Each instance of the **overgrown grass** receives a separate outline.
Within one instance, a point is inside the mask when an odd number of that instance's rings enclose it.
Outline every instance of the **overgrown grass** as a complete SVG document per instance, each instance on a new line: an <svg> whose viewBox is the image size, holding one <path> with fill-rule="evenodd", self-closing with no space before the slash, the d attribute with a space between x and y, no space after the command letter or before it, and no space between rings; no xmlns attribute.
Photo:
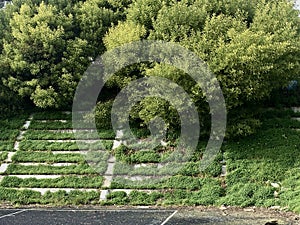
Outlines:
<svg viewBox="0 0 300 225"><path fill-rule="evenodd" d="M117 189L121 188L146 189L180 189L193 190L197 190L201 189L201 187L208 184L220 186L220 181L217 179L213 178L209 178L193 177L189 176L175 175L177 176L165 177L144 177L144 180L140 180L136 181L129 180L122 177L118 177L116 176L113 180L111 187Z"/></svg>
<svg viewBox="0 0 300 225"><path fill-rule="evenodd" d="M24 165L14 164L10 164L4 174L12 174L10 175L19 174L60 174L64 175L71 174L96 174L97 172L92 168L89 165L85 164L66 166L61 166L41 165L34 166ZM102 168L104 173L106 167Z"/></svg>
<svg viewBox="0 0 300 225"><path fill-rule="evenodd" d="M103 177L99 176L63 176L58 178L52 179L44 179L28 178L24 179L16 177L10 176L6 176L8 177L4 177L0 184L1 187L20 188L75 188L100 188L103 182Z"/></svg>
<svg viewBox="0 0 300 225"><path fill-rule="evenodd" d="M19 130L4 129L0 128L0 140L8 141L12 141L16 140L17 137L19 133Z"/></svg>
<svg viewBox="0 0 300 225"><path fill-rule="evenodd" d="M7 159L8 153L6 152L0 152L0 163Z"/></svg>
<svg viewBox="0 0 300 225"><path fill-rule="evenodd" d="M277 205L291 209L300 212L300 197L297 187L297 180L300 171L296 169L300 164L300 132L294 129L300 127L300 122L291 118L294 116L300 116L296 113L294 113L290 110L267 110L260 116L263 123L262 128L255 134L246 138L228 141L223 148L224 153L227 163L226 192L226 196L219 200L218 204L245 206L263 206L267 207Z"/></svg>
<svg viewBox="0 0 300 225"><path fill-rule="evenodd" d="M0 128L3 129L19 129L23 126L25 122L28 117L28 115L26 114L22 115L21 115L17 117L7 118L9 119L4 119L0 120Z"/></svg>
<svg viewBox="0 0 300 225"><path fill-rule="evenodd" d="M67 129L73 129L72 121L68 120L66 122L58 121L50 121L52 120L47 121L33 120L30 125L29 127L30 129L43 130L49 130Z"/></svg>
<svg viewBox="0 0 300 225"><path fill-rule="evenodd" d="M111 140L101 141L102 147L99 142L91 143L80 142L80 150L102 150L104 151L90 151L86 157L79 154L54 154L49 151L58 151L79 150L78 142L51 142L41 139L73 139L72 133L62 133L58 129L71 129L71 115L56 112L35 114L31 128L26 135L27 139L20 142L20 149L13 158L13 162L44 162L48 163L67 162L76 162L80 165L56 167L49 165L27 166L14 163L9 166L5 174L54 174L69 175L55 179L22 179L14 177L5 177L0 184L0 201L16 204L49 204L62 205L69 204L144 205L208 205L261 206L268 207L276 205L300 212L300 169L300 132L294 129L300 129L300 122L291 118L300 115L289 110L262 110L259 117L262 123L262 127L257 133L245 138L228 140L222 147L227 166L227 175L225 179L226 186L220 178L222 154L218 154L213 163L204 171L199 170L201 159L206 143L200 143L198 148L190 160L183 165L174 163L157 169L157 163L163 162L172 152L174 146L158 147L154 149L146 148L139 150L128 149L123 146L113 151L111 149L113 144ZM76 191L68 194L62 191L55 193L47 193L43 196L36 192L26 190L22 191L10 189L12 187L44 187L97 188L103 183L103 178L97 175L106 171L109 153L113 153L117 159L114 169L115 176L111 185L110 189L128 188L137 189L152 189L153 193L134 191L128 195L123 191L109 193L107 201L99 203L99 193L95 192L85 193ZM0 151L13 151L13 143L16 133L3 132L6 141L0 141ZM23 124L25 119L10 126L4 126L3 131L15 131ZM147 177L148 181L142 181L126 179L123 175L134 176L138 175ZM112 130L102 132L104 139L114 139L115 135ZM145 137L150 133L146 130L134 131L138 136ZM56 121L41 122L36 119L50 120L66 119L67 123ZM0 161L6 159L8 153L2 152L0 156ZM95 166L96 170L84 162L84 159ZM175 175L169 176L171 171L176 170ZM57 133L46 129L57 130ZM77 175L86 175L81 177Z"/></svg>
<svg viewBox="0 0 300 225"><path fill-rule="evenodd" d="M14 141L0 141L0 151L14 151Z"/></svg>
<svg viewBox="0 0 300 225"><path fill-rule="evenodd" d="M17 151L15 155L12 157L12 161L15 162L42 162L51 163L70 162L84 162L85 160L84 156L78 153L78 154L71 153L59 154L54 154L50 152L35 152L21 151Z"/></svg>
<svg viewBox="0 0 300 225"><path fill-rule="evenodd" d="M217 203L218 199L224 195L224 190L220 186L218 182L214 183L205 183L201 188L194 191L190 190L178 189L169 189L157 191L153 190L154 192L148 193L141 191L132 191L128 196L124 191L111 192L107 197L108 200L103 204L109 205L113 204L122 205L180 205L193 205L191 206L200 205L213 205Z"/></svg>
<svg viewBox="0 0 300 225"><path fill-rule="evenodd" d="M17 190L9 188L0 188L0 202L7 202L13 204L46 204L59 206L57 205L73 205L94 204L99 202L100 193L95 191L88 192L75 190L68 193L65 191L60 191L52 193L47 191L43 196L40 192L29 190Z"/></svg>
<svg viewBox="0 0 300 225"><path fill-rule="evenodd" d="M71 112L69 113L67 113L59 111L55 111L53 112L35 112L33 116L33 119L36 120L72 120L72 116Z"/></svg>
<svg viewBox="0 0 300 225"><path fill-rule="evenodd" d="M25 133L24 137L29 140L62 140L87 139L95 139L93 140L102 139L114 139L115 135L113 131L110 130L106 131L100 131L96 132L88 131L81 130L83 131L76 131L76 135L72 132L64 132L59 130L55 131L43 130L29 130Z"/></svg>
<svg viewBox="0 0 300 225"><path fill-rule="evenodd" d="M109 140L103 140L90 143L82 142L84 141L70 142L51 142L44 140L25 140L21 142L20 143L20 150L27 151L49 151L47 150L56 151L66 151L87 150L94 150L92 149L99 150L104 149L108 150L112 149L113 141ZM79 142L79 147L78 145Z"/></svg>

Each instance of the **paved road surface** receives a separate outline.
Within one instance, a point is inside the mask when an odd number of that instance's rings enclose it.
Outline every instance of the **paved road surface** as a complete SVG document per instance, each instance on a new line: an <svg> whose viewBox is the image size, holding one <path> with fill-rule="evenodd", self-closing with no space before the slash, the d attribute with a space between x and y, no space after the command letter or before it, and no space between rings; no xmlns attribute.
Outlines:
<svg viewBox="0 0 300 225"><path fill-rule="evenodd" d="M270 215L260 212L229 212L218 210L187 210L169 210L147 209L126 209L114 210L110 209L106 210L102 209L87 209L83 210L73 209L0 209L0 225L66 225L70 224L79 225L130 225L194 225L208 224L221 225L227 224L232 225L236 224L241 225L247 224L252 225L263 225L270 221L277 220L279 224L300 224L294 219L289 219L278 214L271 213Z"/></svg>

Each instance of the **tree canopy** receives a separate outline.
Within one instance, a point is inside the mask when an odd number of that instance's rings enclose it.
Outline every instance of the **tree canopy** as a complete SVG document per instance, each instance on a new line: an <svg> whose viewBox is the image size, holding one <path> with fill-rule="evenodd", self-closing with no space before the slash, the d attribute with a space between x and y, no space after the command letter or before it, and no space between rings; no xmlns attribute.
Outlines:
<svg viewBox="0 0 300 225"><path fill-rule="evenodd" d="M273 90L287 85L291 79L295 79L299 72L300 27L298 12L293 7L292 3L285 0L274 1L260 0L250 1L240 0L236 1L204 0L163 1L151 0L136 0L128 7L126 20L110 29L104 40L107 48L126 42L135 41L139 32L135 32L136 36L126 36L119 34L127 29L145 29L139 39L160 40L176 42L196 53L199 57L207 63L210 69L217 77L220 83L226 100L226 104L229 114L269 97ZM141 68L141 73L150 76L162 76L178 83L188 92L197 104L200 112L207 113L207 108L203 107L206 101L200 87L195 83L189 81L187 75L175 68L158 63L153 66L146 68ZM155 109L159 111L149 115L157 114L165 103L153 98L144 100L136 113L142 116L144 111ZM248 125L243 124L239 132L248 132ZM255 125L258 121L250 120ZM124 78L130 73L123 74ZM150 120L147 116L142 119Z"/></svg>
<svg viewBox="0 0 300 225"><path fill-rule="evenodd" d="M285 0L180 0L117 0L13 0L11 5L0 11L0 56L1 96L6 99L15 98L17 102L23 100L31 103L40 108L63 108L71 106L75 88L82 75L91 62L107 49L112 49L123 44L143 39L176 42L197 54L217 77L225 97L228 111L230 114L269 97L271 92L288 84L289 80L296 79L300 69L300 29L299 12L293 8L293 2ZM161 76L176 82L188 92L202 114L207 114L208 108L205 98L199 86L180 70L160 63L150 64L145 63L140 65L133 65L117 73L107 84L108 94L120 89L137 77L148 76ZM132 112L133 117L149 121L153 115L160 114L159 110L168 108L166 102L153 98L149 98L142 101ZM166 111L164 116L177 124L171 109ZM245 124L240 126L241 134L250 127ZM251 120L255 125L259 122Z"/></svg>
<svg viewBox="0 0 300 225"><path fill-rule="evenodd" d="M1 64L7 69L5 73L1 75L4 85L22 98L32 101L35 106L42 108L53 108L70 107L76 86L81 76L84 72L93 58L102 53L105 49L103 45L102 38L110 26L121 18L123 12L119 9L120 5L115 6L111 5L109 1L101 0L95 0L83 1L51 0L47 1L31 0L22 1L16 0L13 4L8 6L1 12L0 20L4 21L2 25L2 31L7 31L7 33L1 32L0 38L1 38L0 46L2 50L1 59Z"/></svg>

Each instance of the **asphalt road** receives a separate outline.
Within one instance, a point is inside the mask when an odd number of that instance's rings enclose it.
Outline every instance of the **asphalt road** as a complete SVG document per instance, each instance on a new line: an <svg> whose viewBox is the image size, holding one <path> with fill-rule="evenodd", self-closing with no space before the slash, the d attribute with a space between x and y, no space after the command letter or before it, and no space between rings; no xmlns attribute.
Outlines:
<svg viewBox="0 0 300 225"><path fill-rule="evenodd" d="M0 209L0 225L66 225L70 224L79 225L138 225L191 225L212 224L216 225L220 224L239 225L247 224L252 225L262 225L275 220L280 224L299 224L298 221L294 221L289 218L282 217L282 215L270 214L255 212L233 212L228 214L224 211L218 210L198 211L200 210L180 210L148 209L122 209L118 210L106 209L86 209L82 210L78 209Z"/></svg>

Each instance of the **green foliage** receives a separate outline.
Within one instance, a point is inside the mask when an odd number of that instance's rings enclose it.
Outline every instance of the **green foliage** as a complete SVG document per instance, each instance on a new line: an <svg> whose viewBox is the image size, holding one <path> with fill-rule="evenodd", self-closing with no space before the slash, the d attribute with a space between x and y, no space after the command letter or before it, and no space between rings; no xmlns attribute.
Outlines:
<svg viewBox="0 0 300 225"><path fill-rule="evenodd" d="M299 132L292 129L300 126L296 120L292 120L292 116L299 115L289 110L267 109L269 110L259 110L261 115L262 127L257 133L246 138L233 140L228 141L224 146L223 149L227 167L226 186L226 195L218 200L218 204L246 206L261 206L268 207L276 205L290 209L295 211L299 211L298 181L299 153Z"/></svg>
<svg viewBox="0 0 300 225"><path fill-rule="evenodd" d="M127 196L126 192L122 191L114 191L116 192L112 192L107 195L107 202L106 200L105 205L124 205L128 204L129 200Z"/></svg>
<svg viewBox="0 0 300 225"><path fill-rule="evenodd" d="M196 53L199 57L207 63L210 69L218 77L226 102L226 106L229 113L230 127L228 137L252 135L260 126L260 121L253 117L252 113L246 110L242 120L238 120L235 116L241 109L246 108L255 102L255 105L268 98L273 91L286 85L291 79L295 79L299 70L299 39L300 35L299 28L299 18L291 3L285 0L275 1L266 1L262 0L248 1L243 0L235 1L211 1L203 0L181 1L169 1L143 0L133 2L128 9L127 20L121 23L122 29L112 28L105 37L104 43L108 49L126 43L138 40L143 36L148 40L157 39L176 42ZM118 74L119 80L115 77L116 86L121 87L127 82L134 78L138 74L135 70L139 70L141 74L149 76L163 76L177 83L186 90L194 101L201 116L201 123L207 130L209 125L205 123L209 109L200 87L181 71L169 66L151 64L131 67ZM155 115L160 115L158 109L162 109L168 122L174 120L174 112L166 102L153 98L143 100L139 106L134 108L132 114L135 120L141 119L147 122ZM133 36L124 29L130 25L136 27L129 30L137 30ZM141 36L138 31L140 26L146 30ZM125 32L130 35L119 35ZM173 124L179 124L176 119Z"/></svg>
<svg viewBox="0 0 300 225"><path fill-rule="evenodd" d="M40 112L35 112L33 116L33 119L36 120L70 120L72 119L72 115L71 112L69 113L58 111L42 111Z"/></svg>
<svg viewBox="0 0 300 225"><path fill-rule="evenodd" d="M0 162L2 162L7 159L8 153L6 152L1 152L0 155Z"/></svg>
<svg viewBox="0 0 300 225"><path fill-rule="evenodd" d="M0 132L0 140L9 140L11 141L16 140L17 137L19 133L19 130L3 129L1 129Z"/></svg>
<svg viewBox="0 0 300 225"><path fill-rule="evenodd" d="M117 26L110 28L108 32L109 36L105 36L103 40L107 49L110 50L121 45L135 41L139 41L140 40L145 36L146 32L145 28L143 26L139 25L129 22L120 22Z"/></svg>
<svg viewBox="0 0 300 225"><path fill-rule="evenodd" d="M84 162L84 156L80 154L69 153L61 154L55 154L48 152L35 152L21 151L17 151L15 155L12 157L12 161L15 162L40 162L53 163L68 162L72 163L73 162Z"/></svg>
<svg viewBox="0 0 300 225"><path fill-rule="evenodd" d="M152 192L148 194L144 192L136 191L131 191L128 197L131 205L151 205L155 204L157 200L161 197L163 195L157 192Z"/></svg>
<svg viewBox="0 0 300 225"><path fill-rule="evenodd" d="M216 183L211 183L202 187L199 191L197 191L193 192L190 198L189 203L189 204L196 205L214 205L220 198L220 197L224 195L224 190L217 181Z"/></svg>
<svg viewBox="0 0 300 225"><path fill-rule="evenodd" d="M37 0L27 0L25 1L14 1L14 4L5 10L1 10L0 20L2 23L0 29L8 31L6 35L2 31L0 36L1 64L2 69L2 62L4 66L0 74L5 86L9 88L9 90L1 89L0 98L3 96L12 99L11 96L18 96L22 99L33 102L35 106L42 108L69 108L73 99L75 90L78 82L81 76L93 59L104 51L104 47L102 38L112 23L115 23L124 16L120 7L128 5L128 2L119 2L119 4L114 4L104 0L72 1L65 1L49 0L45 1ZM5 105L10 106L9 101ZM16 104L17 99L13 101Z"/></svg>
<svg viewBox="0 0 300 225"><path fill-rule="evenodd" d="M20 129L24 124L26 119L27 119L28 116L25 112L23 116L13 117L8 118L0 120L0 128L1 130L8 129Z"/></svg>
<svg viewBox="0 0 300 225"><path fill-rule="evenodd" d="M50 179L44 179L28 178L24 179L12 176L8 177L4 177L0 184L1 187L14 188L18 187L21 188L29 188L33 187L38 188L97 188L101 187L103 181L103 177L99 176L63 176L58 178Z"/></svg>
<svg viewBox="0 0 300 225"><path fill-rule="evenodd" d="M22 97L30 97L33 102L38 106L42 108L51 107L59 107L62 103L59 101L69 101L61 91L65 82L61 82L61 77L72 76L72 80L75 81L78 79L78 74L74 74L67 69L69 62L68 48L76 42L80 43L77 47L78 57L71 63L76 64L80 60L84 60L83 56L81 52L85 49L86 42L76 39L72 40L70 35L66 34L69 30L72 23L72 16L66 16L55 6L46 4L42 2L37 6L25 3L19 8L18 12L13 13L10 22L12 40L5 40L3 55L7 58L11 72L16 75L8 77L5 84L17 93ZM71 83L69 89L72 90ZM65 58L62 58L63 54Z"/></svg>
<svg viewBox="0 0 300 225"><path fill-rule="evenodd" d="M266 100L264 104L267 106L279 108L286 107L296 107L300 105L300 93L299 78L295 76L295 80L294 80L290 82L288 87L281 88L279 89L273 90L271 95L269 99ZM296 82L298 83L293 83Z"/></svg>
<svg viewBox="0 0 300 225"><path fill-rule="evenodd" d="M114 139L114 132L109 130L107 131L100 131L99 133L96 131L93 132L89 130L85 131L86 130L82 130L67 132L62 132L59 130L55 131L43 130L28 130L24 136L25 139L36 140L73 140L77 139L84 140L93 139L91 140L106 139Z"/></svg>
<svg viewBox="0 0 300 225"><path fill-rule="evenodd" d="M239 183L237 182L236 184L227 189L227 194L224 198L219 201L219 204L230 205L238 205L244 207L255 205L268 207L272 206L275 202L274 196L274 192L276 189L270 186L255 184L257 183Z"/></svg>
<svg viewBox="0 0 300 225"><path fill-rule="evenodd" d="M41 194L38 192L30 190L19 190L4 188L0 188L0 200L4 202L9 202L15 204L28 204L39 203L41 198Z"/></svg>
<svg viewBox="0 0 300 225"><path fill-rule="evenodd" d="M151 162L155 163L160 162L167 157L168 153L167 150L163 150L166 152L160 153L159 152L159 151L163 151L158 148L157 150L146 150L148 149L136 150L130 149L123 145L121 145L121 146L113 150L113 154L114 154L117 160L131 164L134 163L151 163Z"/></svg>
<svg viewBox="0 0 300 225"><path fill-rule="evenodd" d="M95 122L98 129L112 129L111 118L111 111L113 102L111 99L110 101L102 102L98 102L94 110L94 113L92 113L84 117L86 121L91 122Z"/></svg>
<svg viewBox="0 0 300 225"><path fill-rule="evenodd" d="M96 173L93 168L86 164L73 165L69 166L58 166L44 165L30 166L15 164L10 164L5 172L5 174L12 174L10 175L17 174L60 174L64 175L69 174L94 174ZM101 170L105 171L106 167Z"/></svg>
<svg viewBox="0 0 300 225"><path fill-rule="evenodd" d="M161 39L161 40L177 42L187 37L195 30L202 30L203 26L208 15L205 3L202 5L197 3L191 4L187 1L177 1L172 4L167 6L163 6L158 10L157 18L153 19L153 30L150 34L150 38L155 39Z"/></svg>
<svg viewBox="0 0 300 225"><path fill-rule="evenodd" d="M47 121L33 120L31 123L29 128L31 129L42 130L50 129L54 130L59 129L71 129L73 128L72 121L69 120L65 121Z"/></svg>
<svg viewBox="0 0 300 225"><path fill-rule="evenodd" d="M103 146L108 150L112 149L113 142L109 140L105 140L98 142L92 143L80 142L50 142L45 140L41 141L37 140L28 140L24 141L20 141L20 150L27 151L32 151L36 150L41 151L49 151L47 150L56 151L66 151L87 150L99 150L99 146ZM78 143L79 143L80 146L80 150L77 144Z"/></svg>
<svg viewBox="0 0 300 225"><path fill-rule="evenodd" d="M42 196L40 192L24 189L26 190L19 190L7 188L0 188L0 200L3 202L8 202L14 204L24 204L22 205L31 204L38 204L71 205L80 205L84 204L93 203L97 201L100 197L99 193L94 191L90 192L76 191L72 191L68 193L64 191L60 191L52 193L53 192L47 192Z"/></svg>
<svg viewBox="0 0 300 225"><path fill-rule="evenodd" d="M226 131L226 137L229 138L237 137L246 136L253 134L261 127L261 123L260 120L252 118L246 118L242 120L233 119L228 126L228 127Z"/></svg>
<svg viewBox="0 0 300 225"><path fill-rule="evenodd" d="M104 35L107 31L111 24L117 20L119 16L119 12L115 12L111 9L107 7L107 2L103 0L90 0L77 5L76 10L75 8L76 13L76 17L78 21L80 29L80 37L83 39L88 41L89 45L89 54L94 58L98 56L99 54L103 52L104 48L103 44L102 39Z"/></svg>
<svg viewBox="0 0 300 225"><path fill-rule="evenodd" d="M60 191L52 193L50 192L46 192L43 196L40 201L43 204L65 205L81 205L92 204L99 201L100 193L95 191L79 191L75 190L68 193L64 191Z"/></svg>
<svg viewBox="0 0 300 225"><path fill-rule="evenodd" d="M151 29L153 26L152 24L154 19L156 18L159 11L168 1L162 0L164 1L154 0L134 0L133 2L127 10L127 20L135 23L144 25L147 29Z"/></svg>
<svg viewBox="0 0 300 225"><path fill-rule="evenodd" d="M14 142L12 141L0 141L0 151L14 151Z"/></svg>

